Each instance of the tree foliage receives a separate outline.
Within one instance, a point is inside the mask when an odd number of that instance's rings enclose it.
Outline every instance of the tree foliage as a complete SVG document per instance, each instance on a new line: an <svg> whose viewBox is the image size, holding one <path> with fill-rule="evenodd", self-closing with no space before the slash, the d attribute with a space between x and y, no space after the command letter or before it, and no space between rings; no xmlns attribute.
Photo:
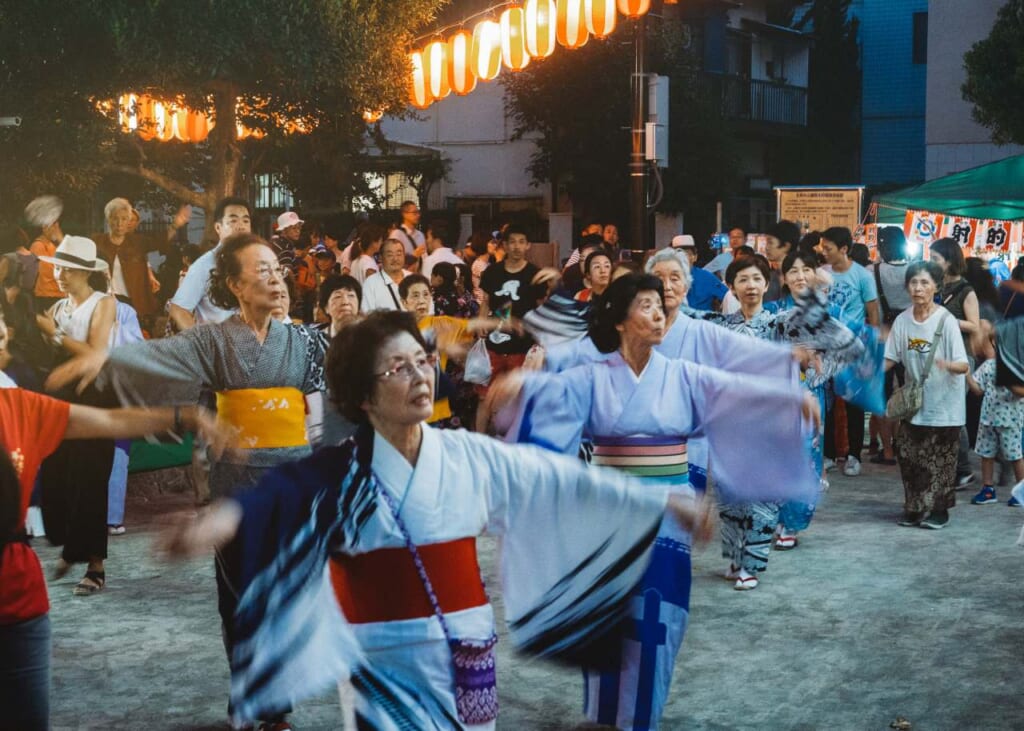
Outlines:
<svg viewBox="0 0 1024 731"><path fill-rule="evenodd" d="M631 23L623 22L612 36L602 41L592 40L579 50L561 52L505 79L510 96L516 136L534 138L538 147L528 166L535 182L551 182L556 190L566 192L575 212L585 218L626 221L628 209L631 104L630 82L634 60ZM668 18L648 25L649 72L670 76L670 167L662 172L665 194L658 211L679 212L709 206L733 186L736 162L719 108L703 93L698 64L686 47L682 24Z"/></svg>
<svg viewBox="0 0 1024 731"><path fill-rule="evenodd" d="M993 141L999 144L1015 143L1024 145L1024 117L1020 114L1024 104L1024 49L1020 41L1024 31L1024 0L1011 0L1000 9L995 23L988 37L974 44L964 57L966 80L962 87L962 93L965 100L973 104L972 114L975 121L991 130Z"/></svg>
<svg viewBox="0 0 1024 731"><path fill-rule="evenodd" d="M0 6L0 115L22 116L21 128L0 128L0 185L8 212L39 192L89 193L105 176L115 172L142 178L182 200L210 209L218 197L237 191L242 175L269 163L323 168L309 186L331 185L338 196L350 191L353 178L351 160L361 146L365 128L360 115L368 109L405 113L408 65L405 49L417 29L430 22L445 0L308 0L285 4L269 0L22 0ZM147 92L159 98L181 98L189 107L209 112L217 124L204 144L146 142L121 133L113 116L100 114L96 105L127 91ZM236 100L242 111L237 121L266 133L263 140L235 140ZM298 122L312 134L289 134L282 121Z"/></svg>

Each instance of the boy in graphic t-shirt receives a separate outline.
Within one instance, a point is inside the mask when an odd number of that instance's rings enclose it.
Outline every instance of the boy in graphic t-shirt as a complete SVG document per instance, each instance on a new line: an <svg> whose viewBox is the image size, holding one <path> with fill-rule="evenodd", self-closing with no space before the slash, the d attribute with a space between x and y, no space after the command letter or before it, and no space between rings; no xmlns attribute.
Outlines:
<svg viewBox="0 0 1024 731"><path fill-rule="evenodd" d="M525 229L512 225L505 232L505 259L489 266L481 275L480 288L486 293L489 316L504 319L511 317L520 319L536 306L543 293L542 288L533 284L533 279L541 270L526 259L530 244ZM485 341L490 358L493 378L502 373L522 366L526 355L534 342L529 335L519 335L502 329L491 333Z"/></svg>

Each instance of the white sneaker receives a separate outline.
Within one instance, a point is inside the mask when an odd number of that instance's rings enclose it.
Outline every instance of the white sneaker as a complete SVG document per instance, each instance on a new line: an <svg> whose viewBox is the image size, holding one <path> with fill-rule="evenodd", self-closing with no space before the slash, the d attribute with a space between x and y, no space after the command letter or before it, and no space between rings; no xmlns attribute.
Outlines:
<svg viewBox="0 0 1024 731"><path fill-rule="evenodd" d="M835 460L829 458L825 458L823 462L823 467L826 472L835 469L836 465Z"/></svg>
<svg viewBox="0 0 1024 731"><path fill-rule="evenodd" d="M861 465L859 460L856 457L848 456L843 471L845 476L858 476L861 472Z"/></svg>
<svg viewBox="0 0 1024 731"><path fill-rule="evenodd" d="M758 585L758 579L755 575L741 569L737 577L734 587L735 590L742 591L756 589Z"/></svg>

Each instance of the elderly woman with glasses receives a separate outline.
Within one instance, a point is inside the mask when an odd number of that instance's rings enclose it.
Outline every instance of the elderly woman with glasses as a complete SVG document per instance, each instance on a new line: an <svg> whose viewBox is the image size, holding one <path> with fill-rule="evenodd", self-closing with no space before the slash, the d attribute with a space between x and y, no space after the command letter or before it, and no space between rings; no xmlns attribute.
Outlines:
<svg viewBox="0 0 1024 731"><path fill-rule="evenodd" d="M494 665L495 622L477 561L476 537L485 531L502 537L502 591L512 641L530 654L596 662L620 624L623 606L650 561L653 538L666 510L691 530L704 516L691 498L642 488L622 473L589 469L574 460L533 447L508 445L467 431L426 428L434 402L435 356L410 313L378 311L343 329L332 343L326 370L335 404L361 428L351 440L270 473L256 489L217 504L195 524L182 525L164 543L172 555L193 553L229 542L243 553L246 572L237 588L242 597L235 619L239 634L232 661L232 687L238 724L320 691L325 684L350 676L361 728L494 729L497 710Z"/></svg>
<svg viewBox="0 0 1024 731"><path fill-rule="evenodd" d="M324 390L322 361L326 349L324 335L307 327L282 323L273 315L287 299L286 283L275 253L262 238L246 232L228 237L220 246L210 281L210 298L217 307L238 312L220 323L204 323L174 337L132 344L104 353L84 355L53 372L47 384L54 386L77 379L113 388L123 401L145 404L196 404L203 389L216 393L218 419L237 428L239 449L211 462L210 487L213 497L231 496L252 486L272 467L307 456L311 451L306 424L306 399ZM225 623L225 645L233 644L230 622L237 599L230 587L236 558L225 552L217 563L220 611Z"/></svg>

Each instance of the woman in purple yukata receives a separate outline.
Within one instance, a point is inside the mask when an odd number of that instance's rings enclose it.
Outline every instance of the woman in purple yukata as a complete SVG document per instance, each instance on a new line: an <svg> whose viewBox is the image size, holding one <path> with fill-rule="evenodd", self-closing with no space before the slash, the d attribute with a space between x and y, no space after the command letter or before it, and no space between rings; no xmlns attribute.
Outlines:
<svg viewBox="0 0 1024 731"><path fill-rule="evenodd" d="M557 374L519 371L493 385L494 399L506 404L505 412L514 411L507 438L575 455L584 436L593 443L593 464L613 466L641 477L653 489L668 489L672 495L693 495L688 483L687 440L690 436L706 436L713 471L724 486L759 486L759 499L782 500L813 495L818 482L805 454L806 417L819 416L816 402L793 380L724 372L687 361L666 359L657 349L667 334L662 281L650 275L629 274L612 282L593 315L589 334L595 348L611 357L574 367ZM687 625L690 583L690 534L676 521L667 517L660 526L651 563L632 599L631 615L624 623L618 665L610 671L585 670L585 711L590 721L636 731L657 728L670 685L674 663ZM751 459L750 444L771 445L756 459ZM750 496L730 493L725 500L750 500Z"/></svg>
<svg viewBox="0 0 1024 731"><path fill-rule="evenodd" d="M242 564L231 661L234 721L239 724L274 713L347 677L355 691L354 710L359 729L494 729L497 709L493 655L495 618L480 577L475 538L483 532L501 536L501 580L510 636L520 651L588 666L616 652L623 619L635 589L646 572L666 510L680 530L709 534L706 515L689 496L651 488L620 472L589 468L575 460L531 446L508 445L479 434L426 427L433 408L435 359L409 312L378 311L343 329L333 341L325 370L334 401L359 430L345 443L269 472L255 488L215 504L198 522L178 528L165 541L171 554L197 553L230 543Z"/></svg>

